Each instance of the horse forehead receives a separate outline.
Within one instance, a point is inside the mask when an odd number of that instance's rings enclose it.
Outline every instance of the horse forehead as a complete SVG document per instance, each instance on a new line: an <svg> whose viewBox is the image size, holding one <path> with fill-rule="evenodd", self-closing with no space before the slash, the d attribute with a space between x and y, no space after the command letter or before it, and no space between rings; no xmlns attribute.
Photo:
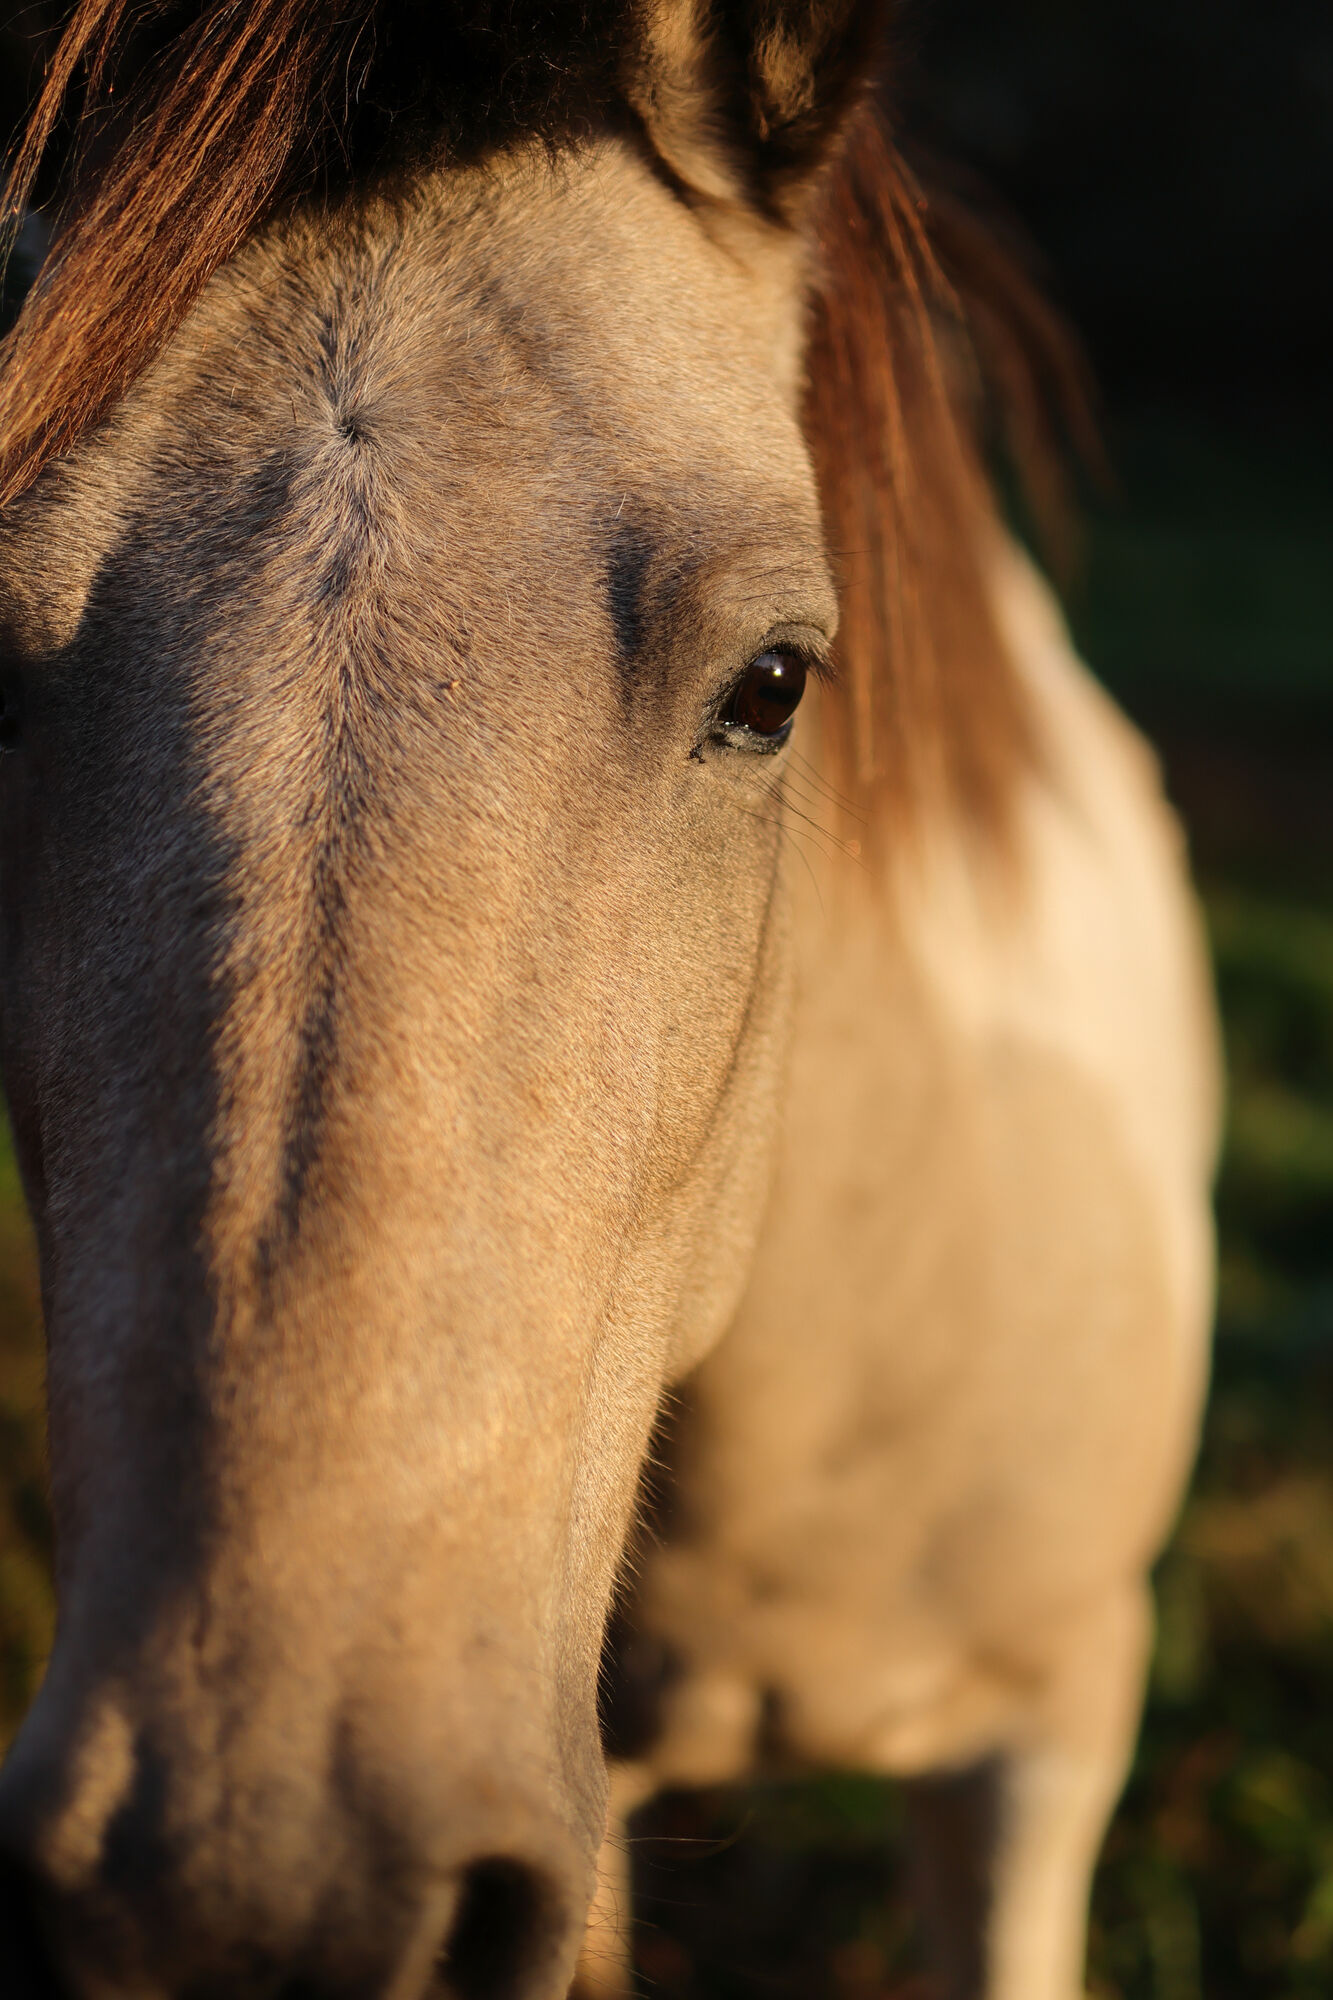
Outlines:
<svg viewBox="0 0 1333 2000"><path fill-rule="evenodd" d="M521 157L504 170L446 172L424 182L406 207L370 211L257 246L257 267L242 286L244 305L262 334L260 366L273 351L273 300L284 292L301 303L286 357L302 376L341 397L358 396L438 437L441 427L488 460L521 450L525 437L669 474L674 468L725 474L729 460L789 482L802 460L788 353L801 322L801 257L790 239L753 234L744 256L709 233L692 211L622 147L604 146L559 162ZM272 261L289 266L277 283Z"/></svg>
<svg viewBox="0 0 1333 2000"><path fill-rule="evenodd" d="M367 552L370 539L426 575L448 578L447 598L498 589L507 606L526 576L547 595L600 595L607 567L648 504L662 555L676 543L698 555L777 539L817 557L821 540L812 478L781 356L781 317L800 318L800 275L787 248L746 258L712 241L688 210L633 157L606 149L572 161L520 160L505 171L440 173L404 201L294 218L248 246L215 280L186 329L124 406L109 432L17 529L4 563L6 592L31 604L41 650L74 636L98 576L130 565L140 603L170 612L194 577L208 596L273 552L294 581L303 571L294 531L313 560L331 527ZM544 561L559 546L561 570Z"/></svg>
<svg viewBox="0 0 1333 2000"><path fill-rule="evenodd" d="M794 288L786 306L799 319L800 276L790 254L743 259L712 241L688 210L637 161L612 151L562 163L522 159L508 171L444 173L420 187L410 203L304 221L257 244L222 287L212 324L205 316L195 365L198 402L185 410L195 438L197 500L212 515L229 481L240 494L257 491L260 540L267 497L321 534L335 517L377 536L424 579L509 595L529 580L540 597L598 595L631 553L641 568L650 555L695 574L761 551L770 570L823 557L818 502L793 399L775 355L779 265ZM241 383L218 365L219 354L236 356ZM243 503L236 520L248 535L252 518Z"/></svg>

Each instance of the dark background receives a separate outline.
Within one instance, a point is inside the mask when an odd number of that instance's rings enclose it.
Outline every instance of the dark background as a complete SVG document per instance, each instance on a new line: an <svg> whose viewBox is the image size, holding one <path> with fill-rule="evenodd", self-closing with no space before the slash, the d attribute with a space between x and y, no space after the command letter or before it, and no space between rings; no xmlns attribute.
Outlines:
<svg viewBox="0 0 1333 2000"><path fill-rule="evenodd" d="M1157 1571L1160 1633L1142 1750L1097 1881L1091 1987L1108 2000L1312 2000L1333 1991L1333 876L1333 281L1333 9L1319 0L915 0L898 31L899 96L918 138L975 171L1020 219L1094 359L1117 491L1088 496L1084 559L1065 594L1086 657L1156 741L1191 835L1225 1011L1233 1090L1219 1196L1222 1260L1216 1378L1199 1472L1176 1538ZM898 1800L890 1786L837 1777L661 1802L638 1822L641 1976L663 2000L894 2000L925 1993L902 1885ZM39 1321L26 1230L8 1157L0 1162L0 1714L11 1727L30 1696L49 1637L48 1536L41 1478ZM0 119L12 124L26 90L27 46L12 28L0 37Z"/></svg>

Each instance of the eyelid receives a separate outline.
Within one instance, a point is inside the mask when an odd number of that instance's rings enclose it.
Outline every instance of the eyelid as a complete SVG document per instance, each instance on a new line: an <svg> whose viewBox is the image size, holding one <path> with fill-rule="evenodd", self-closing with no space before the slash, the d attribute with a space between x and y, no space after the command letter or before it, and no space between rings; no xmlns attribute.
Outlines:
<svg viewBox="0 0 1333 2000"><path fill-rule="evenodd" d="M823 631L808 625L795 624L776 627L760 644L755 646L746 664L768 651L785 651L799 655L810 673L825 685L834 685L839 678L839 668L834 652L833 642Z"/></svg>

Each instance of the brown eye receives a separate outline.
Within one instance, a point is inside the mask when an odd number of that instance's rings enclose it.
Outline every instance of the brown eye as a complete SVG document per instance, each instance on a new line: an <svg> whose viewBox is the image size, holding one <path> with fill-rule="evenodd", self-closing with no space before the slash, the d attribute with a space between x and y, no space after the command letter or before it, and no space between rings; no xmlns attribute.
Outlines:
<svg viewBox="0 0 1333 2000"><path fill-rule="evenodd" d="M807 675L806 662L795 652L775 649L761 653L751 661L724 712L722 720L726 725L742 727L759 736L771 738L782 732L791 720L804 692Z"/></svg>

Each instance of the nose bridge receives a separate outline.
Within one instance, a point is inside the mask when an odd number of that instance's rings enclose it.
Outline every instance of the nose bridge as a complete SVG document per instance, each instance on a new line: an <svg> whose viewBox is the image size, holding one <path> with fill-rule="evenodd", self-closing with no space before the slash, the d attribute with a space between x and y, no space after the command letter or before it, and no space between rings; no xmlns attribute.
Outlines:
<svg viewBox="0 0 1333 2000"><path fill-rule="evenodd" d="M559 1434L563 1387L582 1375L581 1349L601 1319L633 1201L643 1141L628 1061L608 1057L596 1010L566 979L557 1003L528 966L526 991L489 919L437 910L432 924L447 942L422 941L423 922L394 925L362 893L348 902L344 939L325 985L269 1010L263 986L234 995L218 1038L222 1106L214 1131L213 1188L202 1230L219 1316L212 1347L239 1409L247 1403L246 1385L281 1378L291 1398L317 1398L324 1440L343 1414L361 1430L381 1415L407 1439L443 1396L453 1413L446 1450L470 1434L474 1449L504 1445L497 1405L507 1401L515 1436L524 1434L524 1388L541 1378L537 1446ZM252 1419L281 1415L266 1390Z"/></svg>
<svg viewBox="0 0 1333 2000"><path fill-rule="evenodd" d="M570 1978L602 1825L602 1772L595 1723L596 1629L614 1561L615 1520L593 1560L569 1548L592 1347L615 1276L614 1185L580 1189L568 1172L578 1063L538 1036L515 1052L503 1018L504 978L478 975L452 1007L425 959L392 951L373 926L328 956L335 984L286 994L280 977L223 985L206 1193L201 1199L196 1263L170 1267L179 1289L142 1276L139 1238L125 1256L125 1297L150 1302L147 1314L116 1308L112 1340L97 1344L93 1256L66 1263L53 1324L56 1394L78 1413L61 1431L66 1481L86 1492L68 1511L60 1639L46 1690L0 1784L0 1852L9 1855L10 1894L61 1942L62 2000L173 2000L201 1990L239 2000L300 1990L315 2000L417 2000L439 1963L457 2000L556 2000Z"/></svg>

